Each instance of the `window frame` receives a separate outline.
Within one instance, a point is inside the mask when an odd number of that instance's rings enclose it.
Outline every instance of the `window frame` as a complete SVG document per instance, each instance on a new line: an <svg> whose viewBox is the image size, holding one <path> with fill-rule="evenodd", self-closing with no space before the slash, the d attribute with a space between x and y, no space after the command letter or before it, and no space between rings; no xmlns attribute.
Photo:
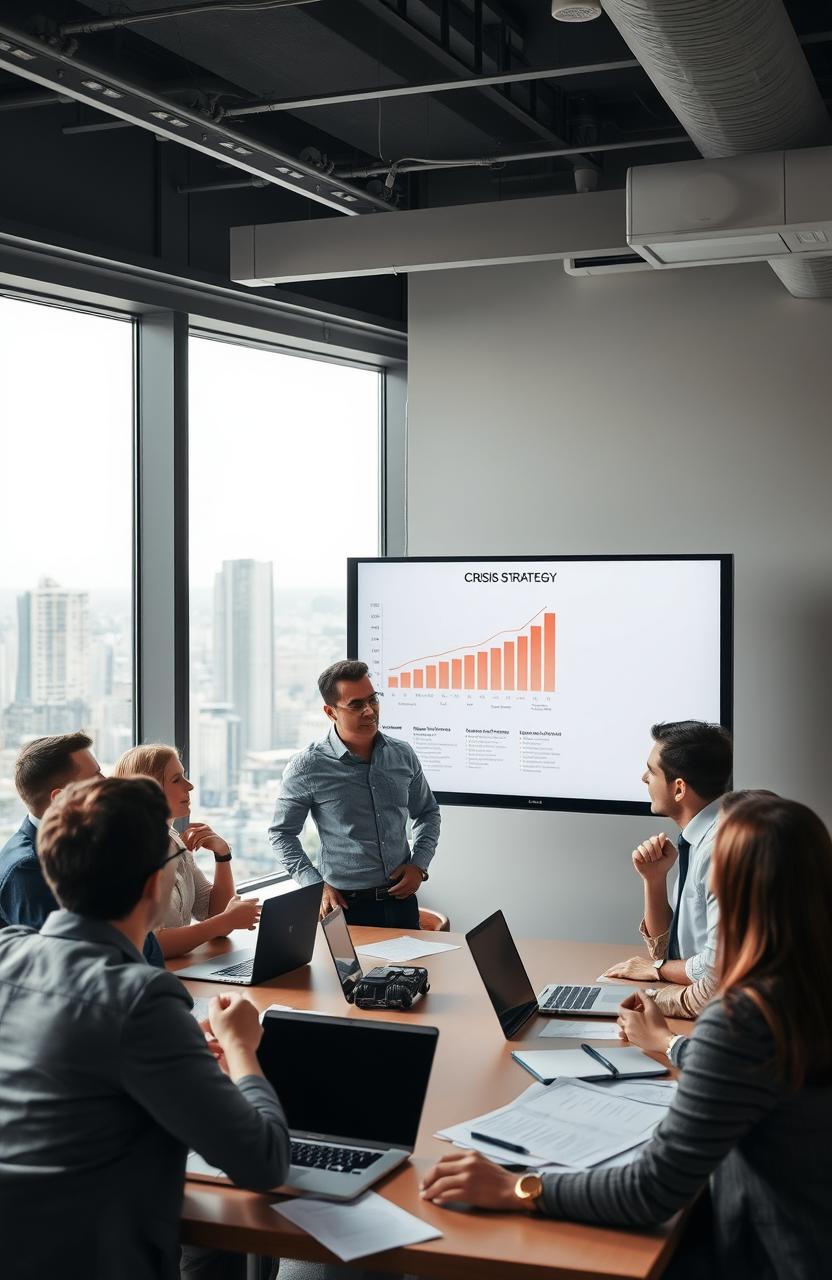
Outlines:
<svg viewBox="0 0 832 1280"><path fill-rule="evenodd" d="M134 322L133 399L133 730L136 741L154 738L177 743L187 764L189 741L189 642L187 502L175 502L176 491L187 492L188 456L188 390L187 341L190 334L379 372L379 555L404 555L407 551L407 382L406 339L402 329L367 320L281 291L246 291L109 260L66 247L42 245L3 233L0 237L0 294L25 301ZM249 892L289 880L287 873L278 873L241 882L238 889Z"/></svg>

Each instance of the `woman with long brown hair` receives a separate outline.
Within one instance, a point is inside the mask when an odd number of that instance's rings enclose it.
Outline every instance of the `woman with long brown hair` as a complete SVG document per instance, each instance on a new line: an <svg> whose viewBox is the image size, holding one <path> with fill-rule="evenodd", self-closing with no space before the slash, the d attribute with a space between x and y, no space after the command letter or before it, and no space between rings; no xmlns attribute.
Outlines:
<svg viewBox="0 0 832 1280"><path fill-rule="evenodd" d="M653 1138L631 1164L615 1168L516 1177L474 1153L447 1156L427 1175L422 1194L440 1205L461 1201L488 1208L534 1210L553 1217L624 1225L658 1223L686 1205L709 1183L712 1219L709 1255L697 1274L753 1280L814 1280L828 1271L832 1244L832 840L820 819L805 806L777 797L756 795L735 803L722 818L711 867L712 887L721 908L716 968L717 993L689 1037L675 1037L649 998L630 1012L651 1028L653 1050L666 1053L683 1070L674 1102Z"/></svg>
<svg viewBox="0 0 832 1280"><path fill-rule="evenodd" d="M179 854L171 897L156 935L165 958L183 956L206 940L227 935L235 929L254 929L261 911L256 899L244 899L236 895L229 844L206 824L191 822L181 836L171 825L169 853ZM170 822L190 816L190 794L194 787L186 776L177 749L163 744L142 744L126 751L115 764L112 774L117 777L148 776L156 780L165 794ZM193 854L200 849L212 851L215 863L213 882L209 880L195 862Z"/></svg>

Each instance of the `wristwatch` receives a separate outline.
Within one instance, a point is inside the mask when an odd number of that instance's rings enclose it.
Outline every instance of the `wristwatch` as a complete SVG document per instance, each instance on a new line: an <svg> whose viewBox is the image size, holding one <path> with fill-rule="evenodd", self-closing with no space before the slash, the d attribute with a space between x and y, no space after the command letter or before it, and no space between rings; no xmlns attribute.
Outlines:
<svg viewBox="0 0 832 1280"><path fill-rule="evenodd" d="M662 979L661 969L669 957L666 956L659 959L654 959L653 964L658 976L661 981Z"/></svg>
<svg viewBox="0 0 832 1280"><path fill-rule="evenodd" d="M666 1047L665 1052L666 1057L673 1063L672 1052L677 1041L684 1038L681 1034L674 1034L669 1037Z"/></svg>
<svg viewBox="0 0 832 1280"><path fill-rule="evenodd" d="M214 857L215 863L226 863L232 861L232 854L231 847L229 844L227 853L223 854L214 853Z"/></svg>
<svg viewBox="0 0 832 1280"><path fill-rule="evenodd" d="M427 881L429 877L428 872L423 868L417 864L412 863L420 873L422 877L422 881L423 883Z"/></svg>
<svg viewBox="0 0 832 1280"><path fill-rule="evenodd" d="M540 1176L533 1173L526 1173L519 1177L514 1186L514 1194L519 1201L523 1202L524 1207L529 1207L533 1211L537 1211L543 1190L543 1184Z"/></svg>

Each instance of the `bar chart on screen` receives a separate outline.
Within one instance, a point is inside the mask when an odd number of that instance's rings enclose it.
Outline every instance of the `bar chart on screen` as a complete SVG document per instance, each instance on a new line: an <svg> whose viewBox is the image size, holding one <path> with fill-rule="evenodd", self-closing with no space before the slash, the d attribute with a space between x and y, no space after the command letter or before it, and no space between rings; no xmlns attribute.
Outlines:
<svg viewBox="0 0 832 1280"><path fill-rule="evenodd" d="M500 692L556 692L556 648L557 614L544 607L519 628L497 632L474 643L420 656L387 669L386 684L389 689L449 690ZM379 619L383 616L379 605Z"/></svg>
<svg viewBox="0 0 832 1280"><path fill-rule="evenodd" d="M381 702L380 731L412 743L431 787L446 796L511 798L531 806L558 799L643 804L643 773L651 722L676 718L717 719L720 713L720 564L718 558L673 563L633 558L503 558L492 560L454 558L358 561L352 588L352 654L365 660ZM661 661L654 643L655 618L686 617L685 628L662 628Z"/></svg>

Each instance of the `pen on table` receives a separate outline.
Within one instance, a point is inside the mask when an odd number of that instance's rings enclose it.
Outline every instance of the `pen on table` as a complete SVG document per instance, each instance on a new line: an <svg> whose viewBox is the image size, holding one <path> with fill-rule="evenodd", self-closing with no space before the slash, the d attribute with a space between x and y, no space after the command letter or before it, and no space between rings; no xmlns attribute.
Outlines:
<svg viewBox="0 0 832 1280"><path fill-rule="evenodd" d="M592 1058L610 1072L613 1077L618 1077L620 1074L618 1068L593 1047L585 1043L581 1043L580 1048Z"/></svg>
<svg viewBox="0 0 832 1280"><path fill-rule="evenodd" d="M529 1155L529 1150L521 1146L489 1135L484 1133L471 1130L470 1134L471 1138L489 1143L493 1145L517 1154Z"/></svg>

